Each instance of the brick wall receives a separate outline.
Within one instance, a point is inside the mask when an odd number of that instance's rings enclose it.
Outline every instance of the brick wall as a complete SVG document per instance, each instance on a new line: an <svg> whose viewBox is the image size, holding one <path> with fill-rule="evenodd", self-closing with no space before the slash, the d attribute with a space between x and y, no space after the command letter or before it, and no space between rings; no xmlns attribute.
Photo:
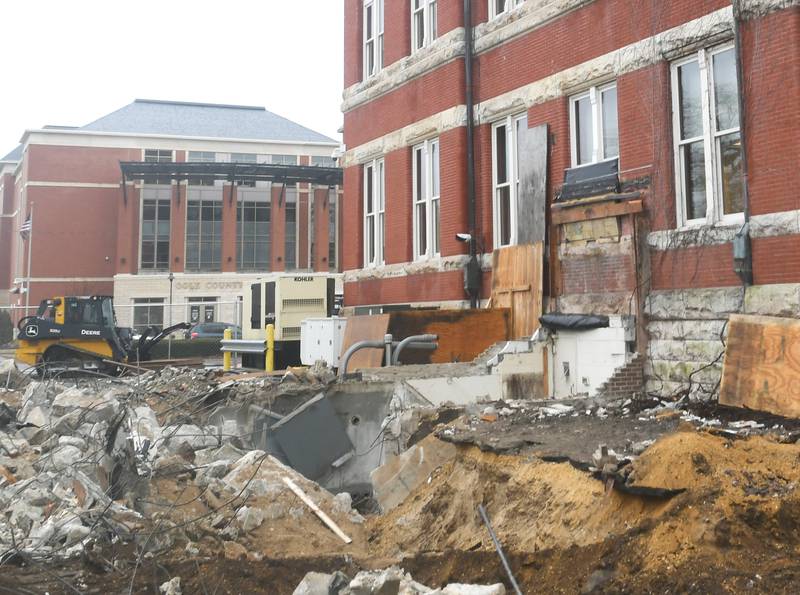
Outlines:
<svg viewBox="0 0 800 595"><path fill-rule="evenodd" d="M11 264L12 252L12 245L16 240L16 231L14 230L15 220L12 218L0 218L0 291L11 289L12 283L12 268ZM0 177L0 214L10 214L14 212L14 176L9 173Z"/></svg>
<svg viewBox="0 0 800 595"><path fill-rule="evenodd" d="M752 243L753 255L754 281L755 285L785 283L800 283L800 235L789 235L787 236L755 239Z"/></svg>
<svg viewBox="0 0 800 595"><path fill-rule="evenodd" d="M652 250L650 254L652 270L652 279L651 288L655 290L689 288L694 287L698 288L721 287L740 285L741 281L733 272L733 261L732 246L728 244L707 246L691 247L678 250L658 251Z"/></svg>
<svg viewBox="0 0 800 595"><path fill-rule="evenodd" d="M800 5L793 8L774 13L763 18L748 21L742 28L743 62L745 73L746 102L745 106L751 210L754 215L772 212L800 209L800 198L798 172L800 113L798 106L800 95Z"/></svg>
<svg viewBox="0 0 800 595"><path fill-rule="evenodd" d="M625 398L629 398L636 393L642 394L644 390L644 371L645 359L644 355L637 354L629 363L616 370L612 377L601 386L597 392L598 396Z"/></svg>
<svg viewBox="0 0 800 595"><path fill-rule="evenodd" d="M362 244L363 240L363 205L362 166L353 166L344 169L344 197L341 204L341 217L343 221L343 228L347 231L341 235L341 241L342 263L341 270L345 271L357 269L363 266Z"/></svg>
<svg viewBox="0 0 800 595"><path fill-rule="evenodd" d="M127 188L127 202L123 200L118 208L117 227L116 266L118 274L134 274L138 272L139 232L140 196L140 190L129 184Z"/></svg>
<svg viewBox="0 0 800 595"><path fill-rule="evenodd" d="M410 148L405 148L388 154L385 158L386 209L385 218L385 250L384 259L387 264L409 262L413 257L413 245L406 239L412 237L412 161Z"/></svg>
<svg viewBox="0 0 800 595"><path fill-rule="evenodd" d="M467 244L456 240L456 233L468 231L469 227L468 214L467 181L464 156L466 152L466 128L460 128L443 133L440 137L440 171L448 171L448 176L441 177L440 200L440 241L441 255L446 256L468 253Z"/></svg>
<svg viewBox="0 0 800 595"><path fill-rule="evenodd" d="M800 6L746 22L743 33L749 171L752 214L800 209L800 182L795 158L800 118L797 102L800 94ZM599 0L586 4L542 26L481 54L476 61L476 92L479 103L722 8L730 7L729 0L678 0L671 2L643 1L633 13L625 0ZM645 209L641 233L677 228L672 135L672 104L669 60L663 61L617 77L621 181L641 191ZM463 63L457 59L345 114L345 142L351 149L463 102ZM643 291L689 288L730 287L741 284L732 269L732 246L728 244L639 251L640 262L652 263L652 269L642 271ZM463 128L441 134L442 208L442 254L462 254L465 247L452 241L453 234L466 226L465 133ZM410 156L407 147L387 156L387 262L397 263L411 261ZM632 256L607 255L588 258L571 257L563 263L563 294L633 290ZM550 137L547 198L550 204L562 185L564 170L570 166L569 94L528 109L529 126L547 124ZM756 284L796 282L800 277L800 264L796 263L798 237L756 239L753 243ZM491 125L476 126L475 143L478 235L487 252L493 248ZM343 243L345 269L359 268L361 259L360 167L345 174L346 221L353 221ZM440 23L459 23L461 3L439 1ZM477 21L485 20L486 1L474 3ZM416 301L412 287L401 301ZM461 299L463 292L460 288L450 299ZM550 226L548 235L555 237L556 228ZM387 44L392 33L387 25ZM623 236L631 232L623 226Z"/></svg>
<svg viewBox="0 0 800 595"><path fill-rule="evenodd" d="M362 50L361 46L362 40L363 0L344 0L344 87L346 88L360 81L362 76Z"/></svg>
<svg viewBox="0 0 800 595"><path fill-rule="evenodd" d="M409 55L411 50L411 34L410 21L411 9L410 0L384 0L385 20L384 67L388 66Z"/></svg>
<svg viewBox="0 0 800 595"><path fill-rule="evenodd" d="M462 60L454 60L434 71L412 80L391 93L379 97L344 114L344 142L349 147L355 147L408 125L462 103L464 84L464 68Z"/></svg>
<svg viewBox="0 0 800 595"><path fill-rule="evenodd" d="M628 255L598 253L590 256L565 257L561 261L563 280L563 294L599 293L627 291L633 291L635 284L633 280L633 268L632 257Z"/></svg>

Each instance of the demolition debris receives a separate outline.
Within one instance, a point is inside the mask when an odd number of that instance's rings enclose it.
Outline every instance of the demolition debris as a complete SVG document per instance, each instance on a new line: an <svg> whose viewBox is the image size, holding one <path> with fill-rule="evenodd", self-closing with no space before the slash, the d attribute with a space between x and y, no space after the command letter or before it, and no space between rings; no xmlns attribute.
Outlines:
<svg viewBox="0 0 800 595"><path fill-rule="evenodd" d="M565 592L675 590L787 590L800 576L792 551L799 547L800 421L689 400L626 399L524 400L437 406L417 402L396 382L338 381L322 364L279 377L172 368L121 378L32 378L9 363L0 361L0 522L1 588L71 593L156 592L171 594L203 592L338 593L500 594L513 592L512 575L523 592ZM491 534L479 511L491 519Z"/></svg>

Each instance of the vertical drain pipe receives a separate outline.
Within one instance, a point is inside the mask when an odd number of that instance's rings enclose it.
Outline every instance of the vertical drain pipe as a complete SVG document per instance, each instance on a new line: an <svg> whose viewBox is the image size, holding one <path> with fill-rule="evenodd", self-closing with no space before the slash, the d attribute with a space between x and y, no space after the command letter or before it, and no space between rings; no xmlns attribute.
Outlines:
<svg viewBox="0 0 800 595"><path fill-rule="evenodd" d="M481 284L481 270L477 256L477 228L474 142L474 107L473 84L473 49L472 0L464 0L463 16L464 20L465 47L464 52L465 76L466 130L466 166L468 201L469 235L469 259L464 272L465 290L470 298L470 307L474 309L479 306L479 300Z"/></svg>
<svg viewBox="0 0 800 595"><path fill-rule="evenodd" d="M742 183L744 218L744 224L734 238L734 271L740 278L744 286L753 285L753 274L752 253L750 235L750 211L749 184L746 136L746 109L744 93L745 89L743 76L744 72L743 62L744 58L741 35L741 0L731 0L734 20L733 27L734 31L734 47L736 67L740 132L740 139L742 147Z"/></svg>

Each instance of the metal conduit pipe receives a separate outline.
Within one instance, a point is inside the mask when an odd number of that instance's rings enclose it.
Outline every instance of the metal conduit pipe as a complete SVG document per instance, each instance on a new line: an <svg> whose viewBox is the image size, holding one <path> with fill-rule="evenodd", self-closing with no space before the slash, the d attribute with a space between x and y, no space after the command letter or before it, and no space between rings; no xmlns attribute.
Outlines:
<svg viewBox="0 0 800 595"><path fill-rule="evenodd" d="M384 336L385 352L385 366L390 366L392 361L392 356L393 338L391 334L387 334Z"/></svg>
<svg viewBox="0 0 800 595"><path fill-rule="evenodd" d="M361 349L372 348L384 349L386 345L385 341L372 341L366 340L357 342L350 346L343 356L341 362L339 369L339 377L343 378L346 372L349 361L354 354Z"/></svg>
<svg viewBox="0 0 800 595"><path fill-rule="evenodd" d="M426 334L424 335L417 335L408 337L400 341L395 350L391 361L391 365L398 365L401 353L406 348L412 343L433 343L438 339L438 335L430 334Z"/></svg>
<svg viewBox="0 0 800 595"><path fill-rule="evenodd" d="M346 373L347 367L352 356L359 350L369 348L398 348L401 342L392 342L388 344L384 341L362 341L353 344L345 353L342 358L338 373L339 377L343 378ZM405 345L406 348L429 350L434 350L438 348L437 342L411 342Z"/></svg>

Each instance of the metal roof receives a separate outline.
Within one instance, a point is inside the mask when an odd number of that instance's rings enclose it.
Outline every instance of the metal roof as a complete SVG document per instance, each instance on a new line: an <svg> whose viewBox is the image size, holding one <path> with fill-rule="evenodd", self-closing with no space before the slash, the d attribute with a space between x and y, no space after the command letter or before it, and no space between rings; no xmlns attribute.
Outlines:
<svg viewBox="0 0 800 595"><path fill-rule="evenodd" d="M337 141L294 122L268 111L263 107L137 99L133 102L79 129L85 131L139 134L155 134L171 136L236 139L247 139L269 141L327 143L338 145Z"/></svg>
<svg viewBox="0 0 800 595"><path fill-rule="evenodd" d="M23 152L23 146L20 144L14 149L4 157L0 158L0 162L18 162L21 160Z"/></svg>

